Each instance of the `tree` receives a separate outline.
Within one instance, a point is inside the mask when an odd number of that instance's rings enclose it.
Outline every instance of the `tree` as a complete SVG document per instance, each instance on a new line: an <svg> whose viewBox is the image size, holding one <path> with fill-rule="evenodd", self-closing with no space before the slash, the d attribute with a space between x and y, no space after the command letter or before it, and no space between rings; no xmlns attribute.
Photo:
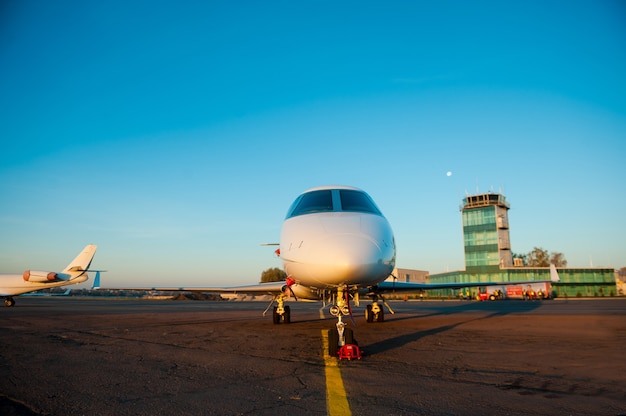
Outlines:
<svg viewBox="0 0 626 416"><path fill-rule="evenodd" d="M530 267L548 267L550 263L549 264L550 259L548 251L544 249L538 247L534 247L533 249L527 256L528 263L526 264Z"/></svg>
<svg viewBox="0 0 626 416"><path fill-rule="evenodd" d="M527 267L549 267L550 264L553 264L557 267L567 267L567 261L562 253L558 252L554 252L548 253L548 251L544 249L538 247L534 247L532 251L527 255Z"/></svg>
<svg viewBox="0 0 626 416"><path fill-rule="evenodd" d="M562 253L558 252L552 252L550 256L550 263L553 264L557 267L566 267L567 265L567 261Z"/></svg>
<svg viewBox="0 0 626 416"><path fill-rule="evenodd" d="M274 267L266 270L262 272L261 277L261 283L268 282L273 282L282 281L286 280L287 275L284 271L278 268Z"/></svg>

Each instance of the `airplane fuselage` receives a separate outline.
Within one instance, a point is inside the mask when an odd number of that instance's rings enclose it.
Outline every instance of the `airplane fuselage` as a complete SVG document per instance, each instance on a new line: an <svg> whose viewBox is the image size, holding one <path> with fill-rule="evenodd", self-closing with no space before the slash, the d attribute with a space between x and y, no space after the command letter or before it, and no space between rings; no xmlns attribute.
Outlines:
<svg viewBox="0 0 626 416"><path fill-rule="evenodd" d="M289 210L281 232L280 252L285 272L299 284L322 289L348 285L362 287L374 285L386 279L394 269L396 251L393 233L390 225L371 199L365 192L357 188L342 186L313 188L300 195Z"/></svg>
<svg viewBox="0 0 626 416"><path fill-rule="evenodd" d="M75 284L84 282L88 280L88 275L85 273L78 277L70 280L56 280L47 282L39 281L32 282L24 280L23 275L17 274L6 274L0 275L0 296L13 296L48 288L60 287L70 284Z"/></svg>
<svg viewBox="0 0 626 416"><path fill-rule="evenodd" d="M56 272L28 270L21 274L8 274L0 275L0 297L4 297L6 306L14 306L13 296L36 291L41 289L57 287L76 284L84 282L88 279L87 271L95 254L97 247L96 245L87 245L79 255L61 272Z"/></svg>

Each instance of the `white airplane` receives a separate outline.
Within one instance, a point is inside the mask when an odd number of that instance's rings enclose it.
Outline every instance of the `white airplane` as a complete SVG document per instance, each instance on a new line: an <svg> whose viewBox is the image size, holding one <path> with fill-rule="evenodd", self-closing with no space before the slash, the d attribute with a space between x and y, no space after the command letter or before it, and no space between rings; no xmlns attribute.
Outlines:
<svg viewBox="0 0 626 416"><path fill-rule="evenodd" d="M85 282L88 278L87 272L97 249L97 245L87 245L79 255L61 272L55 272L27 270L22 274L4 274L0 275L0 297L5 297L5 305L9 307L15 304L13 297L22 294L36 291L41 289L75 284Z"/></svg>
<svg viewBox="0 0 626 416"><path fill-rule="evenodd" d="M291 297L297 300L313 300L331 304L329 312L337 318L336 328L329 329L329 354L336 356L338 347L355 343L352 328L346 327L345 317L352 317L350 301L359 307L359 298L365 296L371 298L371 303L365 307L366 322L384 321L384 311L378 299L393 313L387 302L383 299L383 293L448 288L459 288L494 285L503 283L459 283L425 284L386 281L394 269L396 256L396 246L391 226L368 194L360 189L347 186L324 186L310 189L299 195L289 209L282 228L279 248L276 252L282 260L287 277L286 281L231 287L167 287L119 288L131 290L195 291L224 293L267 294L275 296L264 314L276 303L273 309L273 320L274 324L289 323L291 319L290 307L284 302Z"/></svg>

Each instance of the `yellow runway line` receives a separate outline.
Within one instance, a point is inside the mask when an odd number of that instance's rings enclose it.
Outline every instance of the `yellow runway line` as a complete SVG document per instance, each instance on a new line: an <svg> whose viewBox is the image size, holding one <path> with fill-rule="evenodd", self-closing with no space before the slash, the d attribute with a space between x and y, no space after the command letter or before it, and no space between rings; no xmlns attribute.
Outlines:
<svg viewBox="0 0 626 416"><path fill-rule="evenodd" d="M326 390L327 412L328 416L351 416L351 413L346 393L338 364L338 359L329 355L329 345L328 334L326 330L322 330L323 350L325 366Z"/></svg>

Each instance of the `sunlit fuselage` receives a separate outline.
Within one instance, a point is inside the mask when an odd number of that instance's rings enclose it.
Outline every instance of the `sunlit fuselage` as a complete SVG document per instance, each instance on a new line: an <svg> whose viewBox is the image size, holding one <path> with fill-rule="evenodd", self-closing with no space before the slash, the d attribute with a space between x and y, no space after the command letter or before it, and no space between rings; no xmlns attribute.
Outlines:
<svg viewBox="0 0 626 416"><path fill-rule="evenodd" d="M298 198L290 210L284 223L281 235L280 251L285 273L299 284L320 288L334 287L347 285L370 286L382 281L390 275L395 265L395 242L390 225L366 193L356 188L335 186L315 188L306 192ZM329 192L332 197L332 205L305 207L307 193L319 193L308 199L318 199L325 193ZM318 204L315 200L311 205Z"/></svg>

